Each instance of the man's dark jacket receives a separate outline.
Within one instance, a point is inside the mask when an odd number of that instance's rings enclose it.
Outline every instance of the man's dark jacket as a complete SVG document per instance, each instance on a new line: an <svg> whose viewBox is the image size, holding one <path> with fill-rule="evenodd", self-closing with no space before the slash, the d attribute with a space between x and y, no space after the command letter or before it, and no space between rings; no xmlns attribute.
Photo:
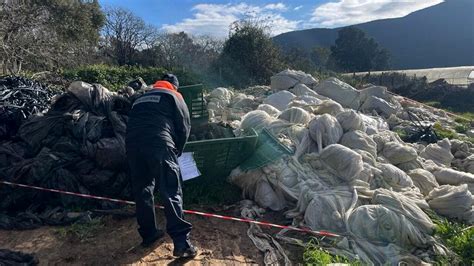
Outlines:
<svg viewBox="0 0 474 266"><path fill-rule="evenodd" d="M177 156L181 155L190 133L190 118L188 109L182 97L178 92L164 86L161 88L155 88L138 98L134 103L131 111L129 117L126 140L127 146L140 147L144 149L154 149L166 146L175 149Z"/></svg>

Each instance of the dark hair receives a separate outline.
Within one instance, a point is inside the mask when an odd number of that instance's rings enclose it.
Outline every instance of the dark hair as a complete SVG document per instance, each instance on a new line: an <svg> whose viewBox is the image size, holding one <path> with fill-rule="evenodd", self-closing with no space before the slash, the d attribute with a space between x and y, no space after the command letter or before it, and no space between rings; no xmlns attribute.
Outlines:
<svg viewBox="0 0 474 266"><path fill-rule="evenodd" d="M162 80L167 81L174 85L177 89L179 87L179 83L178 79L174 74L168 73L166 75L165 73L161 79Z"/></svg>

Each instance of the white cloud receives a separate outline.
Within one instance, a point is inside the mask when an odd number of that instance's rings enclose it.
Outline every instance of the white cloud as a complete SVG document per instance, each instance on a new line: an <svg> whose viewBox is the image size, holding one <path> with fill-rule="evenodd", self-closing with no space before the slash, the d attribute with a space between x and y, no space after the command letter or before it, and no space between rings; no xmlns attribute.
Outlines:
<svg viewBox="0 0 474 266"><path fill-rule="evenodd" d="M270 26L274 35L297 29L300 22L287 19L280 13L285 11L288 8L282 3L269 4L262 6L250 5L246 3L238 4L200 4L196 5L191 9L194 15L190 18L186 18L175 24L165 24L162 28L168 32L179 32L183 31L195 35L208 35L222 38L228 35L230 24L245 17L265 18L265 22Z"/></svg>
<svg viewBox="0 0 474 266"><path fill-rule="evenodd" d="M269 4L264 7L264 9L268 10L272 10L285 11L287 10L287 7L282 3L272 3L274 4Z"/></svg>
<svg viewBox="0 0 474 266"><path fill-rule="evenodd" d="M332 28L342 26L350 25L381 19L401 17L405 16L412 12L443 2L443 0L337 0L337 2L326 3L315 8L312 15L311 24L318 27L328 27Z"/></svg>
<svg viewBox="0 0 474 266"><path fill-rule="evenodd" d="M295 6L294 11L296 11L300 10L303 6L301 5L296 7Z"/></svg>

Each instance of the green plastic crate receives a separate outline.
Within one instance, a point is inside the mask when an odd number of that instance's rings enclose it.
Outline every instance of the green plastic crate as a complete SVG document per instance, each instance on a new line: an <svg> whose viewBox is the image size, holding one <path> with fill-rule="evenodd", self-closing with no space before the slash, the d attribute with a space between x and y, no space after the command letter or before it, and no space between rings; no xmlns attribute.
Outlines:
<svg viewBox="0 0 474 266"><path fill-rule="evenodd" d="M293 151L289 148L281 143L276 136L275 136L268 130L264 128L258 135L258 141L255 150L255 152L240 164L240 168L245 171L260 168L277 160L286 155L293 155Z"/></svg>
<svg viewBox="0 0 474 266"><path fill-rule="evenodd" d="M208 112L206 103L204 97L204 89L203 84L198 84L194 85L191 85L179 87L179 91L182 95L188 107L192 124L202 124L208 122Z"/></svg>
<svg viewBox="0 0 474 266"><path fill-rule="evenodd" d="M196 163L203 176L222 177L227 177L229 173L247 158L253 154L258 140L258 136L256 132L252 131L241 137L227 138L196 141L188 142L185 147L184 152L193 152Z"/></svg>

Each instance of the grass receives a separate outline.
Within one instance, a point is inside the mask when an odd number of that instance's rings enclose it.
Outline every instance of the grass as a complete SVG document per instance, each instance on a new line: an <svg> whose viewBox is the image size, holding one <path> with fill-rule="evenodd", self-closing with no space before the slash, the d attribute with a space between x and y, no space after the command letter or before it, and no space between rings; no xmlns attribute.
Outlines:
<svg viewBox="0 0 474 266"><path fill-rule="evenodd" d="M321 247L316 239L312 239L306 246L303 255L303 263L306 265L327 265L333 263L344 263L352 265L362 265L361 261L351 261L345 257L332 254L325 250Z"/></svg>
<svg viewBox="0 0 474 266"><path fill-rule="evenodd" d="M440 139L448 138L449 139L457 139L458 137L457 133L455 131L448 129L444 128L440 123L436 122L433 127L434 130Z"/></svg>
<svg viewBox="0 0 474 266"><path fill-rule="evenodd" d="M225 178L221 177L211 177L203 176L192 180L186 181L183 185L184 203L187 204L210 205L221 205L232 204L237 202L241 200L241 191L238 187L227 182Z"/></svg>
<svg viewBox="0 0 474 266"><path fill-rule="evenodd" d="M455 130L457 133L461 133L464 134L468 131L469 127L468 127L464 124L459 124L455 126Z"/></svg>
<svg viewBox="0 0 474 266"><path fill-rule="evenodd" d="M401 138L401 139L405 141L408 137L408 135L406 131L402 129L397 129L393 131Z"/></svg>
<svg viewBox="0 0 474 266"><path fill-rule="evenodd" d="M462 137L457 133L463 133L467 131L468 127L465 125L459 125L455 127L455 130L448 129L443 127L440 123L438 123L438 122L434 124L433 128L440 140L446 138L451 139L457 139L465 141L470 141L468 142L474 143L474 138L470 137Z"/></svg>
<svg viewBox="0 0 474 266"><path fill-rule="evenodd" d="M469 122L474 121L474 113L472 112L464 112L462 113L455 113L460 116L461 116L461 119L464 119L464 122Z"/></svg>
<svg viewBox="0 0 474 266"><path fill-rule="evenodd" d="M425 101L427 102L422 102L425 104L432 107L437 108L441 108L441 103L438 101Z"/></svg>
<svg viewBox="0 0 474 266"><path fill-rule="evenodd" d="M84 242L90 239L95 235L105 226L103 221L101 217L95 218L88 222L82 223L77 222L69 226L57 229L57 233L60 237L65 238L71 237L76 239L80 241L80 242Z"/></svg>
<svg viewBox="0 0 474 266"><path fill-rule="evenodd" d="M465 225L461 223L450 221L444 218L435 218L433 220L436 225L434 236L438 238L452 251L456 253L456 255L449 255L446 257L438 257L437 261L439 265L474 265L474 227Z"/></svg>

